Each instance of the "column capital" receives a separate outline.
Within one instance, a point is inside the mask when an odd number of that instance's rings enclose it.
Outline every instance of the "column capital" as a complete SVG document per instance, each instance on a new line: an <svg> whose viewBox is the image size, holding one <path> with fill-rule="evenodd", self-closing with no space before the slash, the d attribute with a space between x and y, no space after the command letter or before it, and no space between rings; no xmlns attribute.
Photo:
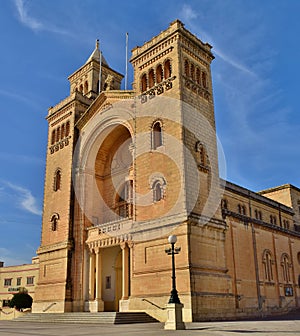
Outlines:
<svg viewBox="0 0 300 336"><path fill-rule="evenodd" d="M132 241L128 241L130 242L127 242L129 248L132 249L134 245L134 242Z"/></svg>
<svg viewBox="0 0 300 336"><path fill-rule="evenodd" d="M127 246L127 242L120 242L120 247L123 251Z"/></svg>

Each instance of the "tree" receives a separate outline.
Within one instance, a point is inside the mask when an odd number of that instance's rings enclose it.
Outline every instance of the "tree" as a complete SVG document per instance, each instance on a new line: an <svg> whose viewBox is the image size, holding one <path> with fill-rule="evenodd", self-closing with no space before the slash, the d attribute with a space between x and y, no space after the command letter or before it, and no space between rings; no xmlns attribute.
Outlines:
<svg viewBox="0 0 300 336"><path fill-rule="evenodd" d="M32 298L29 294L22 292L21 292L14 294L14 295L10 302L10 307L12 308L14 307L19 310L22 309L27 308L31 308L33 299Z"/></svg>

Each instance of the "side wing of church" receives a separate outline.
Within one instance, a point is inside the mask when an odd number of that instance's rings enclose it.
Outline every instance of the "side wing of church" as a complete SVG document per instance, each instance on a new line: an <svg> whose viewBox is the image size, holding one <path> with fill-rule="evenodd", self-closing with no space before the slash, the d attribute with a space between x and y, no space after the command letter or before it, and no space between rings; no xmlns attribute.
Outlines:
<svg viewBox="0 0 300 336"><path fill-rule="evenodd" d="M132 50L131 62L134 72L133 90L121 90L122 75L111 68L101 53L97 42L94 50L83 66L69 76L70 95L48 111L47 120L49 124L41 244L38 250L40 268L32 312L59 312L144 311L161 321L167 320L165 306L169 299L171 287L171 259L164 251L169 247L167 237L173 233L178 239L176 245L182 249L176 256L176 278L179 297L184 306L183 317L186 322L210 319L239 318L284 311L299 304L300 247L299 188L288 185L256 193L220 179L219 174L211 71L212 47L189 32L180 21L176 20L165 30L143 45Z"/></svg>

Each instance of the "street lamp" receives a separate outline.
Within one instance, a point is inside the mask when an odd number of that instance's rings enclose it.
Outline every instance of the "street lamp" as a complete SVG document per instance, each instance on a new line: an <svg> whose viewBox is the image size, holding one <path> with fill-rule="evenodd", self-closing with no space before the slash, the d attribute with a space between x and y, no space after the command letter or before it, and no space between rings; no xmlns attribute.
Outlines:
<svg viewBox="0 0 300 336"><path fill-rule="evenodd" d="M176 288L176 284L175 265L175 254L177 254L179 253L181 249L180 247L176 248L175 249L175 244L177 241L177 237L176 235L172 235L168 237L168 241L171 245L171 248L166 248L165 251L167 254L172 256L172 288L170 298L168 303L171 304L171 303L175 303L180 304L180 300L178 296L178 293Z"/></svg>

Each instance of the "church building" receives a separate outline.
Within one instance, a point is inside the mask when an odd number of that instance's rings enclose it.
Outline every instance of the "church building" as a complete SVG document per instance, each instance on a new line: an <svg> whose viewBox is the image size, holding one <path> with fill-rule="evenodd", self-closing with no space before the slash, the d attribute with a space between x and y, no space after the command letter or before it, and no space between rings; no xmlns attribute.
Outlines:
<svg viewBox="0 0 300 336"><path fill-rule="evenodd" d="M169 27L144 44L133 49L130 60L134 75L132 90L121 90L122 75L111 67L100 51L98 40L93 52L84 64L69 77L70 95L48 110L48 135L41 242L37 252L39 259L39 277L35 290L33 312L64 312L143 311L163 322L167 319L165 306L168 302L172 285L172 258L165 252L170 246L167 236L176 235L176 283L185 322L205 320L231 319L283 312L299 306L300 258L300 190L292 185L285 185L257 193L221 179L219 173L211 68L213 59L212 46L202 41L186 29L181 21L175 20Z"/></svg>

